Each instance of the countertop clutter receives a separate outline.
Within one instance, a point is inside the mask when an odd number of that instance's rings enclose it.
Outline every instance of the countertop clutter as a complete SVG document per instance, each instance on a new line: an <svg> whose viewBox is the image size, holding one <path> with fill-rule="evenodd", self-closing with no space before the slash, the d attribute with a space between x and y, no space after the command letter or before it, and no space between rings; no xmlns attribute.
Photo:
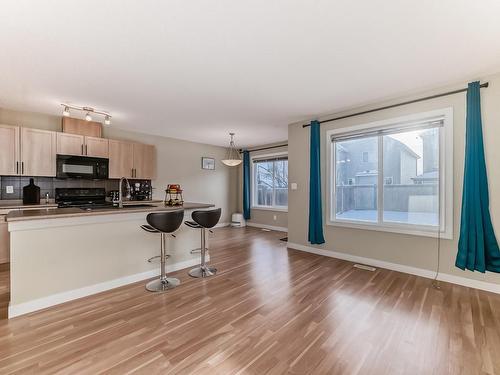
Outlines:
<svg viewBox="0 0 500 375"><path fill-rule="evenodd" d="M16 210L10 211L6 217L7 222L30 220L46 219L72 217L90 216L99 215L120 214L144 212L165 211L173 211L183 209L187 210L211 208L215 205L209 204L189 202L185 202L182 206L170 207L164 205L163 201L137 201L133 202L129 201L124 203L124 208L119 208L111 207L86 210L78 208L57 208L57 205L49 205L29 206L38 209Z"/></svg>

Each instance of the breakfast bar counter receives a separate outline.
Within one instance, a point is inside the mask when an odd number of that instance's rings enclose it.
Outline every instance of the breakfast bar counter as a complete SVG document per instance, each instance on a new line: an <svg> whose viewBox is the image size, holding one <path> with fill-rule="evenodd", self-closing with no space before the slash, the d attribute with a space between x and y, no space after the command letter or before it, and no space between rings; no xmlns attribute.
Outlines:
<svg viewBox="0 0 500 375"><path fill-rule="evenodd" d="M190 220L193 210L211 208L212 204L194 203L185 203L180 207L167 207L161 202L148 206L113 208L101 208L88 211L77 208L42 208L38 210L20 211L12 211L7 215L8 229L10 233L10 251L11 297L9 308L9 318L131 283L155 277L159 275L159 264L150 263L146 260L160 253L160 235L143 231L140 226L146 223L147 213L184 209L184 220ZM182 224L174 237L167 236L167 252L170 256L167 262L167 272L195 266L199 263L199 253L190 254L190 250L200 247L200 232Z"/></svg>

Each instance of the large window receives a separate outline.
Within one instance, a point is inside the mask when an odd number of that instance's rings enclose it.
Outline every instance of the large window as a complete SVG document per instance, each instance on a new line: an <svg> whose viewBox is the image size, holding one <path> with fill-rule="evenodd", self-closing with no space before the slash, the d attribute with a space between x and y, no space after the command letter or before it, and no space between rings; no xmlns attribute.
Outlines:
<svg viewBox="0 0 500 375"><path fill-rule="evenodd" d="M274 155L276 156L261 157L252 159L253 163L253 206L257 208L282 209L286 211L288 204L288 159L287 155Z"/></svg>
<svg viewBox="0 0 500 375"><path fill-rule="evenodd" d="M452 137L451 129L452 113L450 109L446 109L408 117L370 124L353 128L330 131L328 139L330 167L329 222L338 225L425 235L436 235L438 228L444 238L451 237L452 203L451 163Z"/></svg>

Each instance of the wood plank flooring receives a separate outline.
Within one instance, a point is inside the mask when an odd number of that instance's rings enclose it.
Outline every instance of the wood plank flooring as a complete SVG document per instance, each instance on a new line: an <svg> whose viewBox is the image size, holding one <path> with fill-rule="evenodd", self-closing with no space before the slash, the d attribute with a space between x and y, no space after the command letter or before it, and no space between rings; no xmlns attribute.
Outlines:
<svg viewBox="0 0 500 375"><path fill-rule="evenodd" d="M474 374L500 374L500 295L443 283L441 290L432 289L430 280L382 269L372 272L353 268L352 263L287 249L280 232L264 232L254 228L237 229L221 228L211 242L212 262L220 271L216 277L202 280L189 278L185 270L174 273L182 282L182 286L163 294L152 294L144 290L144 281L10 320L0 320L0 374L130 374Z"/></svg>

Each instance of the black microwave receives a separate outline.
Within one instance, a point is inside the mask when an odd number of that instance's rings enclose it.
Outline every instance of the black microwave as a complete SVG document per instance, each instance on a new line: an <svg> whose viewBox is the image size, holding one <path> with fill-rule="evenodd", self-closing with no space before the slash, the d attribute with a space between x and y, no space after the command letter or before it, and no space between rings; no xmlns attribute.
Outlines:
<svg viewBox="0 0 500 375"><path fill-rule="evenodd" d="M61 155L57 155L57 164L56 177L61 179L72 178L88 179L97 180L108 179L109 173L109 163L108 159L82 156Z"/></svg>

